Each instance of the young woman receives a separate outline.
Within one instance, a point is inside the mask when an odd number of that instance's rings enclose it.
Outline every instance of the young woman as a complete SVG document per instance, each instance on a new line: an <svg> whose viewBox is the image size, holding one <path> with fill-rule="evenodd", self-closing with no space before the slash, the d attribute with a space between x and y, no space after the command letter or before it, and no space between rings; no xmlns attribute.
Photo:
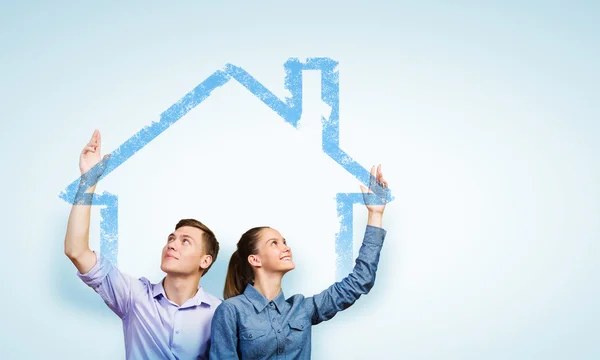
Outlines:
<svg viewBox="0 0 600 360"><path fill-rule="evenodd" d="M216 309L212 322L210 359L310 359L311 349L311 326L330 319L338 312L348 308L363 294L367 294L374 284L380 251L387 231L381 229L385 202L380 200L375 204L371 199L384 197L379 190L388 190L379 165L376 172L374 166L371 171L371 184L369 188L361 187L368 211L368 222L362 245L352 273L340 282L334 284L320 294L306 298L302 295L295 295L286 299L281 288L282 276L294 268L291 249L277 230L267 227L252 228L242 235L230 260L224 291L225 301Z"/></svg>

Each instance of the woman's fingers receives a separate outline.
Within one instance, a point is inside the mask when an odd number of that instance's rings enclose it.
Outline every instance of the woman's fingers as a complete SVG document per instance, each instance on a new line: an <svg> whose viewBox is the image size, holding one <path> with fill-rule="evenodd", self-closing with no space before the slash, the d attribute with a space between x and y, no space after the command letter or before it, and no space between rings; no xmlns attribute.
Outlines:
<svg viewBox="0 0 600 360"><path fill-rule="evenodd" d="M386 180L384 179L383 174L381 169L382 167L380 163L377 167L373 166L371 169L370 174L370 180L369 189L372 189L376 187L383 187L387 188L388 184Z"/></svg>
<svg viewBox="0 0 600 360"><path fill-rule="evenodd" d="M381 175L378 180L378 181L380 185L380 186L385 187L387 188L388 184L384 177Z"/></svg>
<svg viewBox="0 0 600 360"><path fill-rule="evenodd" d="M379 187L384 186L384 181L383 175L381 169L381 165L380 163L377 167L377 174L376 178L377 180L377 184Z"/></svg>
<svg viewBox="0 0 600 360"><path fill-rule="evenodd" d="M370 173L370 177L369 188L374 188L376 185L377 181L376 174L376 170L375 166L372 166Z"/></svg>

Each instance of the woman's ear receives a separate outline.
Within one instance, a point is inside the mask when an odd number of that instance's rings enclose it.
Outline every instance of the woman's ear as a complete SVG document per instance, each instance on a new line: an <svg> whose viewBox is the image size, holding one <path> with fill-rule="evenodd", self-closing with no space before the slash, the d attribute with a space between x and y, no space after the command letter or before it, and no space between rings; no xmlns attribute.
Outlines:
<svg viewBox="0 0 600 360"><path fill-rule="evenodd" d="M249 255L248 257L248 261L252 267L259 267L262 265L261 262L260 257L257 255Z"/></svg>

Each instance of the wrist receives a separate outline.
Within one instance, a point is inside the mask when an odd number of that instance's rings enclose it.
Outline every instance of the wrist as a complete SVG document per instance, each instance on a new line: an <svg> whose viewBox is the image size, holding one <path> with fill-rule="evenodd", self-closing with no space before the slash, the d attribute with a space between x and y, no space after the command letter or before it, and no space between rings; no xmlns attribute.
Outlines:
<svg viewBox="0 0 600 360"><path fill-rule="evenodd" d="M95 192L96 186L96 182L92 182L86 179L82 178L79 184L78 193L82 194L93 193ZM92 185L90 187L90 184L94 184Z"/></svg>
<svg viewBox="0 0 600 360"><path fill-rule="evenodd" d="M93 193L96 187L97 182L99 177L97 176L93 176L96 175L89 172L82 174L80 179L79 186L79 191L87 193L91 192Z"/></svg>
<svg viewBox="0 0 600 360"><path fill-rule="evenodd" d="M369 211L368 216L368 220L367 224L373 226L382 228L382 223L383 213L381 212L377 212Z"/></svg>

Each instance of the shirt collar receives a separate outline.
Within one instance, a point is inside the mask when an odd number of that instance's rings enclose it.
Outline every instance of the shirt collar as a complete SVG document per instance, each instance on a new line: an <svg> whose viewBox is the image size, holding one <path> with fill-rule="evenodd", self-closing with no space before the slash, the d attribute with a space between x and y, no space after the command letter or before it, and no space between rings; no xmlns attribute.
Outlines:
<svg viewBox="0 0 600 360"><path fill-rule="evenodd" d="M200 305L202 302L210 306L214 306L211 300L203 289L199 284L198 289L194 297L187 301L182 307L187 307L191 305ZM165 291L163 286L164 278L158 283L153 285L153 289L152 294L154 298L155 298L161 295L167 299Z"/></svg>
<svg viewBox="0 0 600 360"><path fill-rule="evenodd" d="M278 312L280 313L284 307L286 300L282 289L277 297L270 302L270 301L255 288L250 284L248 284L244 292L245 297L248 299L258 312L261 312L272 302L275 306Z"/></svg>
<svg viewBox="0 0 600 360"><path fill-rule="evenodd" d="M164 278L158 283L153 285L153 290L152 294L155 299L158 295L163 295L166 299L166 296L163 285Z"/></svg>

